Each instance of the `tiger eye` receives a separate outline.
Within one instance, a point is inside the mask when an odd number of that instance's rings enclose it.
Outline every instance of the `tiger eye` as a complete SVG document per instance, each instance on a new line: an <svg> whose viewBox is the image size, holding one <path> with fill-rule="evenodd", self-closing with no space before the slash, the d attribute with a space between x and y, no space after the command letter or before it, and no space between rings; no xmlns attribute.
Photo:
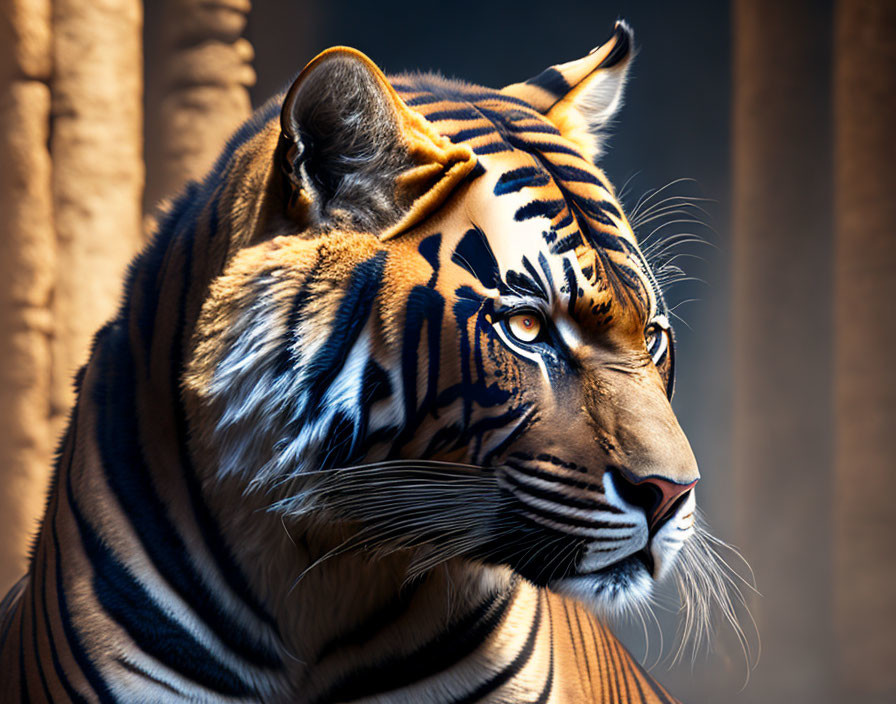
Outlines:
<svg viewBox="0 0 896 704"><path fill-rule="evenodd" d="M537 314L529 312L514 314L507 319L507 324L508 328L514 337L520 341L528 343L536 341L540 337L543 325L541 320Z"/></svg>

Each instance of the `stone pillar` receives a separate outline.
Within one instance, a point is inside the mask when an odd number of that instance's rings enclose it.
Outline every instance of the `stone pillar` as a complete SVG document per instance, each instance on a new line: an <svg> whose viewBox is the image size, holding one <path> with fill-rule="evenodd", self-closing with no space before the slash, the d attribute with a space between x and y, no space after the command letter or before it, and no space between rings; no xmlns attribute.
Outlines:
<svg viewBox="0 0 896 704"><path fill-rule="evenodd" d="M896 474L896 355L896 170L896 5L890 0L840 0L836 6L834 56L836 217L835 222L835 415L835 607L839 672L844 700L872 703L896 701L896 551L896 503L894 497Z"/></svg>
<svg viewBox="0 0 896 704"><path fill-rule="evenodd" d="M55 335L53 347L52 408L55 428L62 428L73 400L72 379L78 367L86 361L92 335L113 314L120 301L123 276L127 263L141 244L141 204L144 175L142 159L142 8L140 0L106 0L97 3L78 0L53 0L55 71L52 84L53 102L53 126L51 144L53 163L53 191L59 263L54 304Z"/></svg>
<svg viewBox="0 0 896 704"><path fill-rule="evenodd" d="M159 50L156 55L160 67L148 66L148 79L157 98L147 104L149 130L147 134L147 168L148 178L146 204L149 209L161 198L175 194L188 180L201 178L209 169L232 133L251 114L251 104L247 87L253 84L255 77L251 64L253 53L251 45L242 36L250 6L249 0L165 0L156 19Z"/></svg>
<svg viewBox="0 0 896 704"><path fill-rule="evenodd" d="M762 639L762 661L738 699L745 702L830 702L831 662L829 519L831 512L831 324L830 320L831 208L829 10L814 0L736 0L733 5L733 338L735 383L734 434L734 504L738 507L739 542L752 565L762 597L751 604Z"/></svg>
<svg viewBox="0 0 896 704"><path fill-rule="evenodd" d="M0 214L0 361L0 525L0 595L25 572L28 542L42 513L52 451L49 417L51 306L55 252L55 239L52 220L51 167L47 143L49 133L50 93L48 85L52 67L50 9L50 0L0 0Z"/></svg>

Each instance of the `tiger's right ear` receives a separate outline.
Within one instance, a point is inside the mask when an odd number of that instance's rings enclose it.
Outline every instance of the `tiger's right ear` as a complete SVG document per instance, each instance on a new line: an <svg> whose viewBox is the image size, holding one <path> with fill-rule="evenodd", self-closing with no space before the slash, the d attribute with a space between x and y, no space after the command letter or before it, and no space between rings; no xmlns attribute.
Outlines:
<svg viewBox="0 0 896 704"><path fill-rule="evenodd" d="M576 60L552 66L524 82L509 85L502 89L502 93L523 100L542 113L569 139L578 145L590 160L595 161L601 154L604 148L606 129L621 106L624 86L633 55L634 37L632 30L624 21L617 21L610 39L594 49L586 56Z"/></svg>
<svg viewBox="0 0 896 704"><path fill-rule="evenodd" d="M276 156L284 177L289 214L304 227L322 225L373 232L384 240L406 230L431 213L475 166L474 154L466 145L456 145L438 133L426 119L403 102L379 68L363 54L347 47L336 47L323 52L306 66L285 96L281 114L281 134Z"/></svg>

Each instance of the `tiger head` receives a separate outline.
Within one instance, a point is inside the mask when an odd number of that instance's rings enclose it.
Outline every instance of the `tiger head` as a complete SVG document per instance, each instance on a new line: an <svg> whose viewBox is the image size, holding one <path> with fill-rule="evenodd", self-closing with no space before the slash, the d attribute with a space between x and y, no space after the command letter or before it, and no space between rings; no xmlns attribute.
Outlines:
<svg viewBox="0 0 896 704"><path fill-rule="evenodd" d="M246 497L262 497L266 513L322 536L338 525L344 550L412 553L415 571L458 559L487 568L500 565L539 584L611 610L648 594L694 531L696 460L671 408L674 341L664 300L611 184L596 166L607 126L618 108L632 51L632 33L620 22L609 41L581 59L549 68L528 81L493 90L426 74L388 78L354 49L332 48L310 63L278 104L279 117L260 124L232 156L233 204L217 228L230 233L222 266L202 305L188 358L185 387L194 454L204 466L206 487L231 483Z"/></svg>

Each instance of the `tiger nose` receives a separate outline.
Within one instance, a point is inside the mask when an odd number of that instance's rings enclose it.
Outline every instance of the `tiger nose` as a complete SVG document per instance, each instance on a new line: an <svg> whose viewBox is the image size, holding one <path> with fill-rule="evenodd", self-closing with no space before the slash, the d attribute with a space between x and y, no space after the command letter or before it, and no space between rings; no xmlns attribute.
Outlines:
<svg viewBox="0 0 896 704"><path fill-rule="evenodd" d="M645 477L637 476L623 468L619 468L617 473L621 480L619 484L619 492L623 499L642 508L645 512L651 533L658 528L670 514L677 500L691 490L698 482L699 478L687 483L679 483L672 480L654 475Z"/></svg>

